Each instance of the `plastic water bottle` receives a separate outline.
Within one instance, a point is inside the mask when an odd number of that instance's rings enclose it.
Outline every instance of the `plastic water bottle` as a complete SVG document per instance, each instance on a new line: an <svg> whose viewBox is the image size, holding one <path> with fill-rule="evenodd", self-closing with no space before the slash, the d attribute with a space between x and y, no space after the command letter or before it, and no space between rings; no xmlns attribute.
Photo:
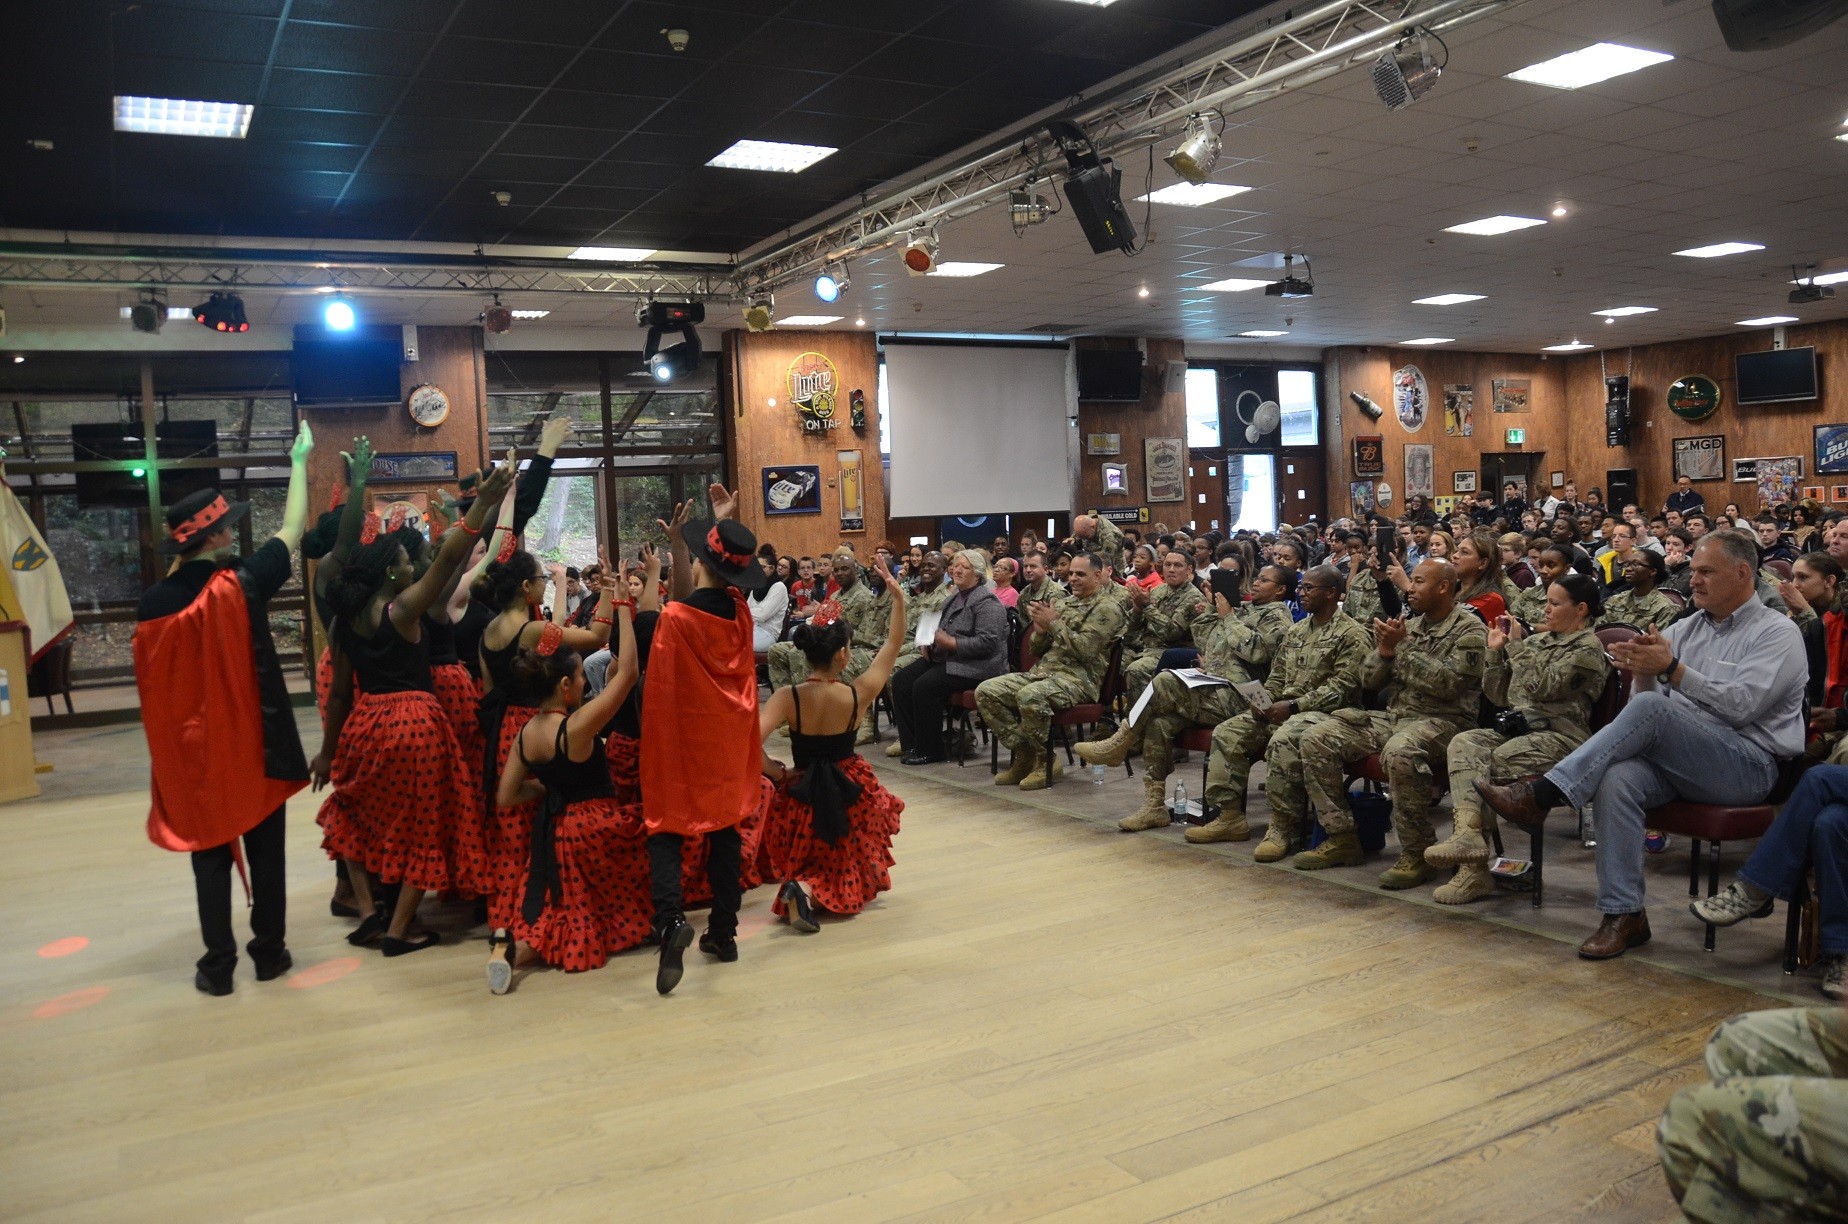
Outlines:
<svg viewBox="0 0 1848 1224"><path fill-rule="evenodd" d="M1103 787L1105 780L1106 770L1102 764L1094 763L1090 767L1091 780L1094 787Z"/></svg>
<svg viewBox="0 0 1848 1224"><path fill-rule="evenodd" d="M1188 800L1187 791L1183 780L1177 777L1172 788L1170 807L1171 823L1186 823L1188 815Z"/></svg>

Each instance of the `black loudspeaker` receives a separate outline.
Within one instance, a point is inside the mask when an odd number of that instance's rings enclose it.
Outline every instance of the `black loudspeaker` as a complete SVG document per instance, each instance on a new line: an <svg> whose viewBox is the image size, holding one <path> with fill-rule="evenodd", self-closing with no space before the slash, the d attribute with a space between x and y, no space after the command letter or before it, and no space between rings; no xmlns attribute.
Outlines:
<svg viewBox="0 0 1848 1224"><path fill-rule="evenodd" d="M1611 376L1604 379L1607 396L1606 409L1607 447L1628 446L1630 438L1629 381L1628 376Z"/></svg>
<svg viewBox="0 0 1848 1224"><path fill-rule="evenodd" d="M1120 191L1121 171L1111 163L1075 169L1065 180L1065 194L1094 253L1104 253L1115 250L1130 251L1135 249L1136 232L1122 201Z"/></svg>
<svg viewBox="0 0 1848 1224"><path fill-rule="evenodd" d="M1638 488L1636 470L1632 468L1606 470L1605 504L1611 513L1620 515L1623 507L1628 504L1638 503Z"/></svg>
<svg viewBox="0 0 1848 1224"><path fill-rule="evenodd" d="M1775 49L1795 42L1825 27L1848 12L1848 7L1839 0L1713 0L1712 9L1726 44L1735 52Z"/></svg>

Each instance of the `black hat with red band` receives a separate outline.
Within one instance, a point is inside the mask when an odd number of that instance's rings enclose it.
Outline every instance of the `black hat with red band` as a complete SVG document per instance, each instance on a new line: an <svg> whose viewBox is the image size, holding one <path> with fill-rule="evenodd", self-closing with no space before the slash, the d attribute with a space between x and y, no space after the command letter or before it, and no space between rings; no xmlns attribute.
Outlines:
<svg viewBox="0 0 1848 1224"><path fill-rule="evenodd" d="M158 551L168 554L182 554L197 547L213 532L234 525L248 513L250 506L247 502L228 503L216 489L207 488L188 495L168 508L166 515L168 538L160 543Z"/></svg>
<svg viewBox="0 0 1848 1224"><path fill-rule="evenodd" d="M769 585L771 577L756 558L757 541L753 533L735 520L694 519L684 524L681 529L683 538L691 553L726 581L749 595L761 594Z"/></svg>

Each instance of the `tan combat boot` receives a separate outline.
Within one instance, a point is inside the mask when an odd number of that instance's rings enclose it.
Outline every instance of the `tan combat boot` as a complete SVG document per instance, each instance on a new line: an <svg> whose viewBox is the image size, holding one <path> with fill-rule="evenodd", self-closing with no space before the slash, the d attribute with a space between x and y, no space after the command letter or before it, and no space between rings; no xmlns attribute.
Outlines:
<svg viewBox="0 0 1848 1224"><path fill-rule="evenodd" d="M1063 776L1063 765L1056 749L1050 753L1037 758L1035 768L1022 778L1018 785L1019 789L1027 791L1045 789L1056 779Z"/></svg>
<svg viewBox="0 0 1848 1224"><path fill-rule="evenodd" d="M1298 870L1313 871L1339 866L1358 865L1364 861L1365 854L1355 831L1350 830L1329 836L1318 846L1295 855L1291 865Z"/></svg>
<svg viewBox="0 0 1848 1224"><path fill-rule="evenodd" d="M1133 727L1125 723L1108 738L1098 741L1092 741L1077 745L1075 751L1076 755L1087 764L1114 767L1122 765L1135 745L1138 737Z"/></svg>
<svg viewBox="0 0 1848 1224"><path fill-rule="evenodd" d="M865 746L874 743L876 739L876 734L874 730L874 710L870 707L863 713L856 737L855 746Z"/></svg>
<svg viewBox="0 0 1848 1224"><path fill-rule="evenodd" d="M1266 834L1254 851L1254 861L1260 863L1276 863L1287 857L1293 836L1292 828L1285 818L1273 812Z"/></svg>
<svg viewBox="0 0 1848 1224"><path fill-rule="evenodd" d="M1452 880L1434 890L1433 899L1441 904L1452 905L1465 904L1490 895L1494 892L1493 878L1486 865L1466 863L1460 866Z"/></svg>
<svg viewBox="0 0 1848 1224"><path fill-rule="evenodd" d="M885 748L884 755L890 758L899 757L903 755L903 749L901 741L895 740Z"/></svg>
<svg viewBox="0 0 1848 1224"><path fill-rule="evenodd" d="M1038 756L1037 746L1023 744L1014 754L1012 764L995 776L994 783L998 786L1016 786L1034 770Z"/></svg>
<svg viewBox="0 0 1848 1224"><path fill-rule="evenodd" d="M1205 844L1219 842L1240 842L1249 840L1250 833L1245 812L1229 805L1222 808L1216 817L1204 825L1189 827L1185 834L1185 841L1194 844Z"/></svg>
<svg viewBox="0 0 1848 1224"><path fill-rule="evenodd" d="M1118 828L1125 832L1133 832L1164 828L1171 824L1171 817L1165 801L1163 782L1144 774L1145 798L1142 807L1119 821Z"/></svg>
<svg viewBox="0 0 1848 1224"><path fill-rule="evenodd" d="M1480 825L1480 813L1470 811L1467 806L1460 806L1455 815L1455 822L1451 838L1424 851L1424 861L1434 867L1444 868L1486 863L1490 856L1490 847Z"/></svg>
<svg viewBox="0 0 1848 1224"><path fill-rule="evenodd" d="M1434 874L1434 869L1426 863L1423 847L1404 849L1396 863L1379 877L1379 886L1384 889L1399 890L1413 887L1426 881Z"/></svg>

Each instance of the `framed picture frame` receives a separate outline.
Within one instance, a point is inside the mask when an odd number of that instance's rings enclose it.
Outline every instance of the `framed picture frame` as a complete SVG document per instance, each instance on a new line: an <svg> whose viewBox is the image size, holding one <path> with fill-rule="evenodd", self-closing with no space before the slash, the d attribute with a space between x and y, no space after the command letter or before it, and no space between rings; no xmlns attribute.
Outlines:
<svg viewBox="0 0 1848 1224"><path fill-rule="evenodd" d="M1565 482L1565 474L1563 470L1555 470L1550 472L1549 481L1551 488L1560 488L1564 486Z"/></svg>
<svg viewBox="0 0 1848 1224"><path fill-rule="evenodd" d="M784 465L761 469L762 486L765 515L819 514L821 510L821 484L819 465Z"/></svg>
<svg viewBox="0 0 1848 1224"><path fill-rule="evenodd" d="M1830 488L1830 501L1834 504L1848 503L1848 485L1835 485Z"/></svg>
<svg viewBox="0 0 1848 1224"><path fill-rule="evenodd" d="M1733 458L1729 465L1731 483L1755 483L1757 476L1757 458Z"/></svg>
<svg viewBox="0 0 1848 1224"><path fill-rule="evenodd" d="M1825 500L1825 487L1820 485L1804 486L1799 490L1799 499L1821 502Z"/></svg>
<svg viewBox="0 0 1848 1224"><path fill-rule="evenodd" d="M1144 443L1146 501L1150 503L1181 502L1186 501L1186 446L1183 438L1147 438Z"/></svg>
<svg viewBox="0 0 1848 1224"><path fill-rule="evenodd" d="M1472 493L1477 492L1478 482L1478 473L1473 470L1459 470L1453 473L1453 492L1457 494Z"/></svg>
<svg viewBox="0 0 1848 1224"><path fill-rule="evenodd" d="M1370 480L1350 481L1350 496L1354 515L1358 517L1372 512L1377 508L1375 483Z"/></svg>
<svg viewBox="0 0 1848 1224"><path fill-rule="evenodd" d="M1085 434L1086 454L1090 456L1115 456L1121 453L1121 434L1114 432L1094 432Z"/></svg>
<svg viewBox="0 0 1848 1224"><path fill-rule="evenodd" d="M1723 435L1705 435L1673 438L1673 477L1678 480L1684 476L1695 482L1723 480L1727 473L1725 458L1725 440Z"/></svg>
<svg viewBox="0 0 1848 1224"><path fill-rule="evenodd" d="M1804 474L1803 458L1799 456L1759 457L1756 461L1756 489L1758 504L1762 509L1789 499L1795 494Z"/></svg>
<svg viewBox="0 0 1848 1224"><path fill-rule="evenodd" d="M455 482L458 478L458 457L455 451L444 452L374 453L367 483L412 482Z"/></svg>
<svg viewBox="0 0 1848 1224"><path fill-rule="evenodd" d="M1404 446L1403 462L1404 466L1404 490L1406 496L1422 495L1428 498L1435 496L1433 460L1433 447L1426 443L1409 443Z"/></svg>
<svg viewBox="0 0 1848 1224"><path fill-rule="evenodd" d="M1828 475L1848 475L1848 424L1835 423L1815 426L1813 432L1813 474L1817 476Z"/></svg>
<svg viewBox="0 0 1848 1224"><path fill-rule="evenodd" d="M1102 491L1105 496L1121 496L1125 497L1129 496L1127 465L1119 463L1106 463L1101 465L1102 483Z"/></svg>
<svg viewBox="0 0 1848 1224"><path fill-rule="evenodd" d="M1376 478L1384 474L1384 435L1356 435L1352 442L1352 451L1354 474L1357 478Z"/></svg>

